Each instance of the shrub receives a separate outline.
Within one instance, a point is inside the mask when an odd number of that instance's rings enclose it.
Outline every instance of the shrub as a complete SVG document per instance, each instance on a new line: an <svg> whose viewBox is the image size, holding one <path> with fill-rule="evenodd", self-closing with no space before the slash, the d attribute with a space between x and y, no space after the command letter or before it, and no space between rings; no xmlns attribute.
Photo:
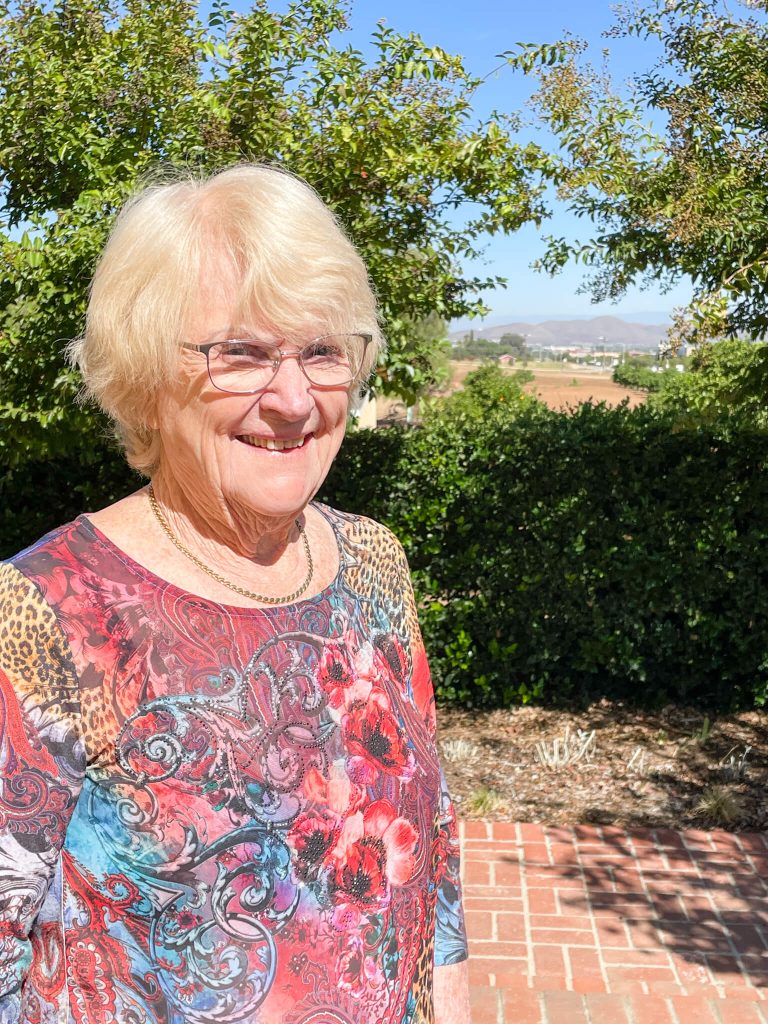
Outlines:
<svg viewBox="0 0 768 1024"><path fill-rule="evenodd" d="M583 405L570 417L528 401L503 418L492 405L485 418L435 412L422 429L394 435L365 433L348 438L323 494L342 508L373 515L390 524L403 541L412 566L423 628L440 698L472 705L593 700L604 696L649 704L677 700L724 708L761 704L768 695L768 438L748 431L723 438L713 426L678 430L666 415L650 410ZM396 456L391 462L374 454L379 443ZM367 481L371 473L388 479L385 488Z"/></svg>
<svg viewBox="0 0 768 1024"><path fill-rule="evenodd" d="M614 382L625 387L653 392L661 391L665 379L670 375L669 371L661 372L654 372L651 367L642 362L631 360L620 363L614 368L612 376Z"/></svg>

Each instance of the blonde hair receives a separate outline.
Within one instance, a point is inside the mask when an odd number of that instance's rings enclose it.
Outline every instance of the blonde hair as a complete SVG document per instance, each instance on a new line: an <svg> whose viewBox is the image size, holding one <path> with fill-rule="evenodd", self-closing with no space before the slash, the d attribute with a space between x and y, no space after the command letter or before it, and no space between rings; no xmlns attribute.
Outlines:
<svg viewBox="0 0 768 1024"><path fill-rule="evenodd" d="M298 339L310 329L320 333L361 332L374 336L352 389L353 402L357 400L383 346L374 295L363 261L334 216L309 185L286 171L263 165L242 164L206 177L185 174L181 180L149 185L128 201L116 220L92 281L85 330L69 347L69 357L82 371L85 392L113 419L130 465L148 476L157 468L160 447L157 432L150 424L158 391L177 373L181 345L189 321L196 308L202 269L215 253L234 267L241 284L237 301L240 314L285 339Z"/></svg>

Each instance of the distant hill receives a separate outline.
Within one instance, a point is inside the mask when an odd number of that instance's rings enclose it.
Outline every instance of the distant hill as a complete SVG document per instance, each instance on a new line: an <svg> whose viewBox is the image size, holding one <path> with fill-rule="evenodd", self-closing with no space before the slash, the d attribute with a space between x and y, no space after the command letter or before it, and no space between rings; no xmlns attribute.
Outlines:
<svg viewBox="0 0 768 1024"><path fill-rule="evenodd" d="M616 317L603 316L585 320L551 320L534 324L517 322L480 329L452 331L449 336L452 341L459 341L472 331L474 337L498 339L508 332L525 336L529 347L574 345L590 347L604 344L608 348L622 345L638 349L655 350L661 340L666 337L668 324L651 325L627 322Z"/></svg>

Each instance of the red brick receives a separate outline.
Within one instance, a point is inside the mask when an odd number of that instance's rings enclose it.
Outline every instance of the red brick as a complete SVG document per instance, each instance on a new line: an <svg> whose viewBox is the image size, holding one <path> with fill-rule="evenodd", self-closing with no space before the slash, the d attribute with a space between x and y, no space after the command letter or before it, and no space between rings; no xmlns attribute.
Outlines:
<svg viewBox="0 0 768 1024"><path fill-rule="evenodd" d="M614 872L614 884L617 892L642 892L644 888L644 884L639 872L635 868L621 867Z"/></svg>
<svg viewBox="0 0 768 1024"><path fill-rule="evenodd" d="M574 827L573 834L579 842L586 842L590 843L597 842L602 842L600 830L598 826L579 824Z"/></svg>
<svg viewBox="0 0 768 1024"><path fill-rule="evenodd" d="M528 902L531 913L552 914L556 912L557 908L555 893L552 889L534 888L528 890Z"/></svg>
<svg viewBox="0 0 768 1024"><path fill-rule="evenodd" d="M586 999L591 1021L598 1021L602 1024L628 1024L628 1017L625 1007L625 997L617 995L599 994L589 994Z"/></svg>
<svg viewBox="0 0 768 1024"><path fill-rule="evenodd" d="M621 969L613 969L609 974L609 979L608 988L613 994L632 995L641 995L647 993L648 989L648 985L642 981L623 977L619 974L615 972ZM681 987L676 985L674 991L679 991Z"/></svg>
<svg viewBox="0 0 768 1024"><path fill-rule="evenodd" d="M601 946L624 949L629 947L630 943L625 928L620 920L597 918L596 921L598 940Z"/></svg>
<svg viewBox="0 0 768 1024"><path fill-rule="evenodd" d="M688 989L693 985L699 985L709 987L713 985L713 979L705 963L698 959L686 956L685 957L673 954L671 958L680 982Z"/></svg>
<svg viewBox="0 0 768 1024"><path fill-rule="evenodd" d="M654 873L666 872L668 869L668 863L665 856L661 853L653 851L638 852L636 860L638 865L643 873L647 875Z"/></svg>
<svg viewBox="0 0 768 1024"><path fill-rule="evenodd" d="M701 996L671 996L671 1003L681 1023L696 1022L696 1024L720 1024L715 1007L715 1001Z"/></svg>
<svg viewBox="0 0 768 1024"><path fill-rule="evenodd" d="M546 914L531 914L529 920L530 925L532 929L556 929L564 932L584 930L588 923L588 918L584 915ZM568 937L563 934L564 941Z"/></svg>
<svg viewBox="0 0 768 1024"><path fill-rule="evenodd" d="M531 929L532 941L536 944L565 944L579 946L596 946L595 934L590 930L583 929L579 931L566 931L550 929Z"/></svg>
<svg viewBox="0 0 768 1024"><path fill-rule="evenodd" d="M634 1019L634 1024L677 1024L674 1020L667 1000L652 993L648 995L628 995L627 1000ZM685 1020L679 1024L689 1024Z"/></svg>
<svg viewBox="0 0 768 1024"><path fill-rule="evenodd" d="M519 991L507 989L503 991L504 1020L509 1024L543 1024L545 1019L542 1012L540 995L533 991Z"/></svg>
<svg viewBox="0 0 768 1024"><path fill-rule="evenodd" d="M565 966L562 949L558 946L535 946L533 950L535 969L536 976L565 976Z"/></svg>
<svg viewBox="0 0 768 1024"><path fill-rule="evenodd" d="M675 986L675 990L680 992L681 988L671 967L651 966L606 965L606 971L609 981L609 988L614 991L613 979L620 980L646 981L650 987L649 991L655 991L655 987L660 983L671 983Z"/></svg>
<svg viewBox="0 0 768 1024"><path fill-rule="evenodd" d="M643 982L644 990L651 994L660 998L668 998L674 995L683 995L687 994L687 990L676 981L662 978L659 971L659 975L651 983Z"/></svg>
<svg viewBox="0 0 768 1024"><path fill-rule="evenodd" d="M535 843L531 842L525 842L522 847L523 859L523 863L528 866L535 865L550 865L549 849L545 843L539 842Z"/></svg>
<svg viewBox="0 0 768 1024"><path fill-rule="evenodd" d="M546 1012L546 1019L549 1024L585 1024L588 1020L583 999L580 994L571 992L556 992L546 991L542 996Z"/></svg>
<svg viewBox="0 0 768 1024"><path fill-rule="evenodd" d="M592 977L603 977L601 958L597 950L593 949L574 947L566 947L565 953L570 966L570 973L573 978Z"/></svg>
<svg viewBox="0 0 768 1024"><path fill-rule="evenodd" d="M493 936L493 916L490 912L484 911L479 911L469 910L465 912L465 921L468 935L472 939L491 939Z"/></svg>
<svg viewBox="0 0 768 1024"><path fill-rule="evenodd" d="M486 986L473 986L470 990L470 1001L472 1016L472 1024L498 1024L501 995L497 989Z"/></svg>
<svg viewBox="0 0 768 1024"><path fill-rule="evenodd" d="M659 932L656 930L655 923L646 919L637 920L630 918L624 920L624 925L629 937L630 945L635 948L658 948L663 945L659 937Z"/></svg>
<svg viewBox="0 0 768 1024"><path fill-rule="evenodd" d="M526 939L526 924L524 915L521 913L500 913L496 915L496 925L498 938L503 941L513 941Z"/></svg>
<svg viewBox="0 0 768 1024"><path fill-rule="evenodd" d="M511 840L517 842L519 838L518 833L519 826L515 823L503 822L493 822L491 827L493 838L497 840Z"/></svg>
<svg viewBox="0 0 768 1024"><path fill-rule="evenodd" d="M583 891L584 882L579 871L567 868L541 865L526 869L526 877L531 880L532 884L539 886L548 885L559 890L574 890Z"/></svg>
<svg viewBox="0 0 768 1024"><path fill-rule="evenodd" d="M716 1005L723 1024L765 1024L765 1017L758 1006L753 1003L725 999Z"/></svg>
<svg viewBox="0 0 768 1024"><path fill-rule="evenodd" d="M517 827L519 831L520 837L523 841L544 842L545 832L543 825L535 823L519 823Z"/></svg>
<svg viewBox="0 0 768 1024"><path fill-rule="evenodd" d="M470 975L470 981L474 977L478 982L487 984L489 975L524 973L520 962L513 959L501 959L490 956L478 956L474 953L469 957Z"/></svg>
<svg viewBox="0 0 768 1024"><path fill-rule="evenodd" d="M552 863L558 865L574 865L578 863L578 855L576 850L572 844L567 845L560 843L552 845L551 850Z"/></svg>
<svg viewBox="0 0 768 1024"><path fill-rule="evenodd" d="M606 984L602 977L597 975L581 975L572 977L569 989L570 990L584 994L598 992L605 992L607 988Z"/></svg>
<svg viewBox="0 0 768 1024"><path fill-rule="evenodd" d="M461 823L463 837L475 839L481 838L483 839L488 838L489 832L488 825L485 821L465 820Z"/></svg>
<svg viewBox="0 0 768 1024"><path fill-rule="evenodd" d="M471 861L465 865L464 881L466 886L490 886L490 866L488 862Z"/></svg>
<svg viewBox="0 0 768 1024"><path fill-rule="evenodd" d="M515 862L504 860L494 862L494 881L497 886L515 886L520 884L521 878L521 870L519 864Z"/></svg>
<svg viewBox="0 0 768 1024"><path fill-rule="evenodd" d="M647 967L667 967L671 961L665 951L607 948L602 951L605 964L618 964L632 966L637 965Z"/></svg>
<svg viewBox="0 0 768 1024"><path fill-rule="evenodd" d="M490 973L492 973L487 962L474 959L471 956L468 962L468 968L470 988L488 986L490 985Z"/></svg>
<svg viewBox="0 0 768 1024"><path fill-rule="evenodd" d="M739 835L739 842L743 850L759 854L768 850L768 836L761 833L744 833Z"/></svg>
<svg viewBox="0 0 768 1024"><path fill-rule="evenodd" d="M706 849L714 849L711 833L706 832L699 830L687 830L683 835L686 846L699 846Z"/></svg>
<svg viewBox="0 0 768 1024"><path fill-rule="evenodd" d="M756 928L752 926L738 925L731 925L726 931L734 946L737 950L746 953L760 954L765 952L766 948L766 943L762 933Z"/></svg>
<svg viewBox="0 0 768 1024"><path fill-rule="evenodd" d="M722 987L723 998L729 1000L736 999L742 1001L760 1001L760 992L750 987L742 987L738 988L727 986Z"/></svg>
<svg viewBox="0 0 768 1024"><path fill-rule="evenodd" d="M472 895L465 890L463 903L465 910L487 910L511 913L522 913L523 906L521 893L511 897L507 891L503 896L497 893L492 894L478 887Z"/></svg>
<svg viewBox="0 0 768 1024"><path fill-rule="evenodd" d="M510 957L518 959L527 959L527 947L525 943L476 940L470 942L470 948L471 956L485 958L497 958Z"/></svg>

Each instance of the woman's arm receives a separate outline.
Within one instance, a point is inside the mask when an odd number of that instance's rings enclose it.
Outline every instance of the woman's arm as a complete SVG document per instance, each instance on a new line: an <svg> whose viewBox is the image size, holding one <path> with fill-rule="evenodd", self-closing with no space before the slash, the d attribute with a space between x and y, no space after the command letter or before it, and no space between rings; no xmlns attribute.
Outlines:
<svg viewBox="0 0 768 1024"><path fill-rule="evenodd" d="M435 1024L470 1024L471 1019L470 1011L468 960L457 963L434 967L433 996L435 1015Z"/></svg>
<svg viewBox="0 0 768 1024"><path fill-rule="evenodd" d="M46 896L57 865L68 823L78 798L85 769L77 680L66 641L53 613L34 586L11 565L0 565L0 1021L19 1020L22 986L31 966L33 954L29 934Z"/></svg>

